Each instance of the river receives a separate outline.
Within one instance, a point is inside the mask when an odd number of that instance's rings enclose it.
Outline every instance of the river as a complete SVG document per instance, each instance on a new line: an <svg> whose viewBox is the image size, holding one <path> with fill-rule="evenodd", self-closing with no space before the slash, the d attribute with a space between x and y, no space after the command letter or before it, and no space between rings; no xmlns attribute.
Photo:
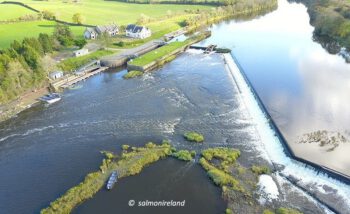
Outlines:
<svg viewBox="0 0 350 214"><path fill-rule="evenodd" d="M213 146L226 146L238 148L242 153L240 160L243 165L248 167L252 164L275 162L281 165L274 177L280 188L280 199L271 203L277 206L294 206L306 213L329 213L324 203L343 213L349 213L349 186L341 183L287 158L276 141L269 146L261 143L262 135L259 122L251 117L254 113L251 108L242 102L241 96L219 54L205 55L195 51L188 51L158 70L136 79L125 80L121 77L126 71L109 71L93 77L82 83L74 90L67 90L60 102L50 106L40 105L21 113L15 118L0 124L0 210L4 213L37 213L67 190L81 181L87 173L97 169L102 159L101 150L119 151L122 144L138 146L150 141L159 142L165 138L170 139L175 147L198 150ZM283 133L290 142L298 135L320 128L338 131L346 120L346 102L342 89L348 69L341 57L330 55L311 39L313 29L308 23L308 18L305 6L280 1L278 9L270 14L248 21L226 21L212 27L212 36L203 43L214 43L230 48L240 61L252 83ZM92 212L102 209L108 213L118 209L122 212L133 212L126 204L129 199L146 200L160 200L164 198L186 201L187 208L182 212L221 213L226 207L220 196L220 190L212 184L198 166L167 159L147 168L140 175L122 180L112 192L100 191L94 198L77 208L76 213ZM194 145L184 141L182 134L189 130L199 131L206 136L206 144ZM333 92L335 97L341 109L315 108L328 102L313 99L314 93L326 98ZM314 72L323 74L327 80L338 81L330 90L319 85L323 83ZM331 151L324 160L332 160L339 169L344 169L341 157L333 158ZM318 148L310 144L302 152L309 151L308 158L317 157ZM312 127L314 117L321 121L332 120L321 127ZM154 187L145 189L140 182ZM333 151L343 150L343 144ZM301 145L293 144L296 151ZM170 178L180 178L170 183ZM165 185L167 189L156 191ZM317 90L311 87L315 82ZM289 178L294 172L295 178ZM188 185L193 181L197 185ZM331 115L324 119L323 115Z"/></svg>

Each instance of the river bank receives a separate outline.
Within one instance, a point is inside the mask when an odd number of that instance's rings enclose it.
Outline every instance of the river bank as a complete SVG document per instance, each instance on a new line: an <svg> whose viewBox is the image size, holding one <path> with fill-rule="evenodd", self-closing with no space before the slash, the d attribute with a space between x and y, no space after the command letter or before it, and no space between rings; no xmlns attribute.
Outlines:
<svg viewBox="0 0 350 214"><path fill-rule="evenodd" d="M1 109L0 114L0 123L14 117L21 112L41 102L37 99L49 92L48 87L42 87L44 88L37 89L34 91L28 92L22 95L14 101L11 102L7 104L2 105L0 108Z"/></svg>

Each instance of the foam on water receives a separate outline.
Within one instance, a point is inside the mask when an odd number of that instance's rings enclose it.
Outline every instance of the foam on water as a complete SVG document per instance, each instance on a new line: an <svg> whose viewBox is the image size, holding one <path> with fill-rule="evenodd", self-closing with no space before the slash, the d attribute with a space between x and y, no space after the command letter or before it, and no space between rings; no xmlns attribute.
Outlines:
<svg viewBox="0 0 350 214"><path fill-rule="evenodd" d="M252 89L250 88L230 54L224 54L224 58L227 64L228 70L234 83L239 89L241 93L241 101L243 101L251 117L255 124L256 130L260 137L260 143L256 143L258 151L266 154L270 161L277 164L283 165L285 167L281 171L282 174L286 176L292 176L298 179L298 184L304 186L309 185L314 188L318 188L320 192L324 191L323 186L325 185L338 191L336 194L342 198L346 208L346 205L350 210L350 186L338 180L329 177L324 173L319 173L312 167L288 157L285 153L281 142L277 136L277 133L270 127L268 118L265 115L254 96Z"/></svg>
<svg viewBox="0 0 350 214"><path fill-rule="evenodd" d="M268 200L268 202L272 202L272 200L274 200L278 199L279 193L278 187L270 175L260 175L259 177L258 188L259 186L258 192L259 190L261 198L260 196L259 202L262 204L265 204Z"/></svg>

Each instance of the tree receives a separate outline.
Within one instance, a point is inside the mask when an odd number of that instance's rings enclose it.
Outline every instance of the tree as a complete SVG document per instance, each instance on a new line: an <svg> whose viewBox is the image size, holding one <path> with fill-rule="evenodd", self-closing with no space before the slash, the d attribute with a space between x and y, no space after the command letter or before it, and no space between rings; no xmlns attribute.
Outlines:
<svg viewBox="0 0 350 214"><path fill-rule="evenodd" d="M60 44L66 47L70 46L74 44L74 38L72 33L68 25L58 24L57 24L54 31L54 37L58 40Z"/></svg>
<svg viewBox="0 0 350 214"><path fill-rule="evenodd" d="M79 48L83 48L87 43L87 41L83 38L81 39L77 39L74 41L75 45L79 47Z"/></svg>
<svg viewBox="0 0 350 214"><path fill-rule="evenodd" d="M111 46L110 45L112 41L111 40L111 39L110 35L106 32L104 32L100 37L100 39L102 42L104 46L105 47Z"/></svg>
<svg viewBox="0 0 350 214"><path fill-rule="evenodd" d="M56 18L54 13L50 11L46 10L45 10L40 13L42 13L42 17L45 19L51 20L55 20Z"/></svg>
<svg viewBox="0 0 350 214"><path fill-rule="evenodd" d="M41 56L45 55L44 54L44 51L42 46L40 42L39 43L38 39L34 38L25 38L22 43L23 43L23 47L27 45L31 47Z"/></svg>
<svg viewBox="0 0 350 214"><path fill-rule="evenodd" d="M80 24L82 24L84 22L85 18L79 13L75 13L72 17L72 19L73 23Z"/></svg>
<svg viewBox="0 0 350 214"><path fill-rule="evenodd" d="M40 33L38 39L42 47L45 54L47 53L51 53L53 50L53 42L49 35L42 33Z"/></svg>

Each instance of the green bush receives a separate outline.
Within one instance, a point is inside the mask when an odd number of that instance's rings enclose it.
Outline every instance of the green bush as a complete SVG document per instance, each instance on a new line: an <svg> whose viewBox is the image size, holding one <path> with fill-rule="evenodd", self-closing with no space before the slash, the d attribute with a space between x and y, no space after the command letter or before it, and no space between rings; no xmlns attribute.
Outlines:
<svg viewBox="0 0 350 214"><path fill-rule="evenodd" d="M228 214L233 214L232 210L228 208L225 210L225 213Z"/></svg>
<svg viewBox="0 0 350 214"><path fill-rule="evenodd" d="M191 152L187 150L180 150L172 154L175 157L181 160L187 161L191 161L193 159L194 155L192 155L193 153L193 151Z"/></svg>
<svg viewBox="0 0 350 214"><path fill-rule="evenodd" d="M204 136L196 132L195 132L191 131L193 132L188 132L184 134L185 139L192 142L202 143L204 140Z"/></svg>
<svg viewBox="0 0 350 214"><path fill-rule="evenodd" d="M131 147L128 145L122 145L122 149L125 150L127 150Z"/></svg>
<svg viewBox="0 0 350 214"><path fill-rule="evenodd" d="M276 210L276 214L303 214L297 210L290 208L284 208L282 207Z"/></svg>
<svg viewBox="0 0 350 214"><path fill-rule="evenodd" d="M214 158L220 159L223 161L222 164L223 165L231 164L235 162L236 160L240 155L240 151L235 149L219 147L217 148L210 148L203 151L202 150L202 155L206 160L211 161L213 157Z"/></svg>
<svg viewBox="0 0 350 214"><path fill-rule="evenodd" d="M267 209L263 211L263 214L274 214L276 213L270 210Z"/></svg>
<svg viewBox="0 0 350 214"><path fill-rule="evenodd" d="M253 172L258 175L265 174L270 174L270 168L267 166L259 166L253 165L251 168L252 172Z"/></svg>
<svg viewBox="0 0 350 214"><path fill-rule="evenodd" d="M138 76L142 76L143 74L143 72L134 70L135 71L130 71L126 74L123 76L123 78L128 79L133 78Z"/></svg>

